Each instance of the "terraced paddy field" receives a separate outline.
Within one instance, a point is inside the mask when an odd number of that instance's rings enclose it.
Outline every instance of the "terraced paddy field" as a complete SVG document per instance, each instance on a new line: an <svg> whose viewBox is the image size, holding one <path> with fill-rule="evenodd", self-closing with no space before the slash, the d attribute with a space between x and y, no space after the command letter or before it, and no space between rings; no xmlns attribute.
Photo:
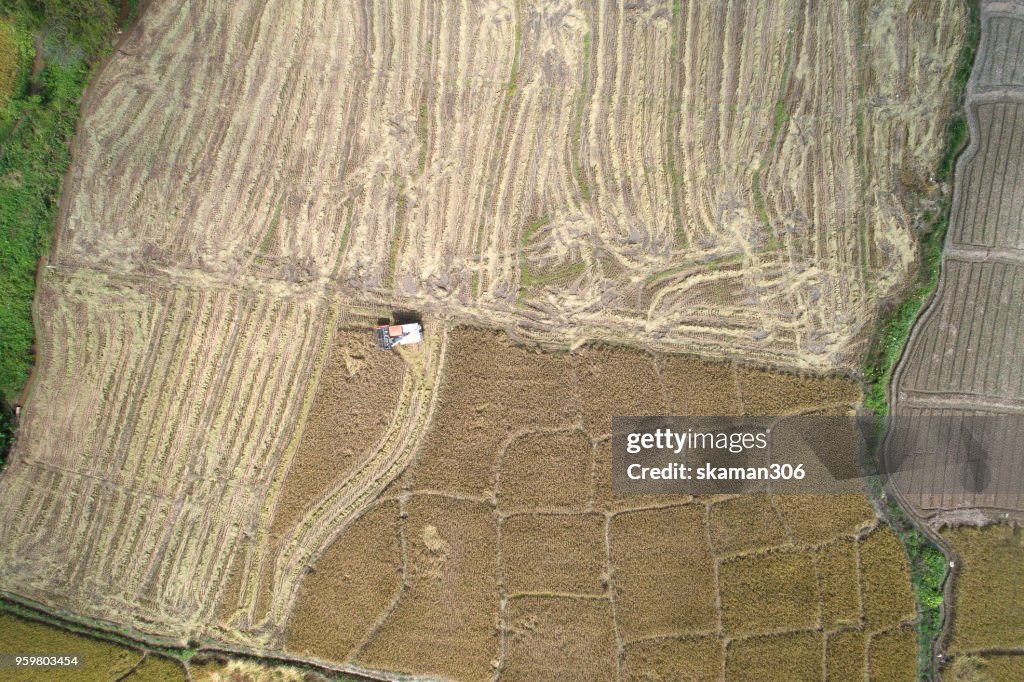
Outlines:
<svg viewBox="0 0 1024 682"><path fill-rule="evenodd" d="M456 679L657 679L689 674L718 678L771 656L787 662L785 670L819 679L873 674L878 679L916 679L915 611L906 556L896 536L878 521L865 496L611 496L610 423L607 414L717 414L719 405L733 404L739 413L778 414L850 410L860 397L857 387L845 379L811 378L611 347L587 347L574 354L553 354L514 344L503 334L458 327L450 335L434 419L410 468L316 559L302 581L282 638L270 645L307 660L342 663L355 669ZM694 406L693 396L701 396L706 409Z"/></svg>
<svg viewBox="0 0 1024 682"><path fill-rule="evenodd" d="M5 653L15 653L60 656L77 655L82 664L75 668L38 670L3 670L3 679L13 682L40 682L49 679L90 682L101 680L125 680L129 682L184 682L187 678L183 664L175 660L158 656L141 649L106 642L6 613L0 613L0 649Z"/></svg>
<svg viewBox="0 0 1024 682"><path fill-rule="evenodd" d="M955 423L965 416L979 424L988 418L993 426L975 435L982 448L965 449L954 442L919 458L892 480L895 489L918 515L932 519L936 527L966 515L1021 518L1024 508L1024 462L1019 454L1018 433L1024 423L1024 380L1020 341L1024 276L1024 90L1020 64L1024 63L1024 2L994 2L981 4L981 43L967 90L966 107L971 142L956 166L954 197L939 286L931 303L917 324L893 380L893 410L896 415Z"/></svg>
<svg viewBox="0 0 1024 682"><path fill-rule="evenodd" d="M944 530L941 537L953 547L960 561L956 583L951 634L947 648L952 660L944 678L955 680L1014 680L1024 668L1024 590L1021 586L1024 579L1024 535L1020 527L999 524L980 527L958 527Z"/></svg>

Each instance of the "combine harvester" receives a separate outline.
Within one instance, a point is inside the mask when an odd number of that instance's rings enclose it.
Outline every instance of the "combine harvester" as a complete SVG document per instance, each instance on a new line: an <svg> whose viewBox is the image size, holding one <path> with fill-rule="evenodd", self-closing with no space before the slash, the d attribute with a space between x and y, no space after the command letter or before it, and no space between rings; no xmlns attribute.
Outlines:
<svg viewBox="0 0 1024 682"><path fill-rule="evenodd" d="M379 325L374 328L377 349L388 350L398 346L417 344L423 341L422 325L417 322L403 324Z"/></svg>

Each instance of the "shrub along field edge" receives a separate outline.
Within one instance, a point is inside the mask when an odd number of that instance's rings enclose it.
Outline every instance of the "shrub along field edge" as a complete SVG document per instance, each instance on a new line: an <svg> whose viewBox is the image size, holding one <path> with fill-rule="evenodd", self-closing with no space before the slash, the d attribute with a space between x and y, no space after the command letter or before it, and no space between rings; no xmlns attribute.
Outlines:
<svg viewBox="0 0 1024 682"><path fill-rule="evenodd" d="M888 394L893 371L903 352L914 324L933 296L939 280L944 245L950 217L952 187L932 211L926 214L919 244L919 267L916 279L902 299L881 316L878 333L871 346L863 370L865 385L864 408L883 422L889 411ZM921 680L934 680L938 642L944 627L944 592L948 575L948 558L936 540L919 529L896 500L886 493L879 478L874 476L871 486L883 518L891 525L904 544L911 567L911 578L918 609L918 675ZM977 0L964 0L968 13L963 47L959 55L951 86L957 109L946 126L944 146L935 175L939 182L952 182L956 160L969 143L964 97L980 38L980 11Z"/></svg>

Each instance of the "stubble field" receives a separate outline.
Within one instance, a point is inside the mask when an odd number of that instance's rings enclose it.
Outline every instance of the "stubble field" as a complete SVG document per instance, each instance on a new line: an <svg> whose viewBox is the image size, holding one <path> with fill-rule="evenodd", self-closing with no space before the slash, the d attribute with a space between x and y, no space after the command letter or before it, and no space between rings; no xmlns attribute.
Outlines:
<svg viewBox="0 0 1024 682"><path fill-rule="evenodd" d="M337 287L361 297L380 296L485 324L519 327L520 332L563 346L596 338L820 369L853 366L870 330L876 302L895 291L913 265L919 194L936 190L929 178L950 106L947 86L965 23L962 3L643 3L546 1L317 3L305 7L222 1L189 6L153 5L92 86L67 190L56 260L63 265L212 280L278 279Z"/></svg>
<svg viewBox="0 0 1024 682"><path fill-rule="evenodd" d="M1024 241L1024 113L1024 79L1019 66L1024 60L1024 3L985 3L981 9L981 42L967 90L966 107L971 143L958 163L949 230L943 254L942 274L934 299L917 324L893 380L893 406L897 416L940 418L951 424L961 417L994 417L1006 420L976 438L984 444L983 458L952 442L946 450L927 454L894 479L894 485L918 515L932 518L936 526L970 512L1001 518L1005 512L1019 518L1024 511L1024 492L1019 485L1024 469L1018 447L1024 412L1024 378L1019 334L1024 313L1024 262L1020 256Z"/></svg>

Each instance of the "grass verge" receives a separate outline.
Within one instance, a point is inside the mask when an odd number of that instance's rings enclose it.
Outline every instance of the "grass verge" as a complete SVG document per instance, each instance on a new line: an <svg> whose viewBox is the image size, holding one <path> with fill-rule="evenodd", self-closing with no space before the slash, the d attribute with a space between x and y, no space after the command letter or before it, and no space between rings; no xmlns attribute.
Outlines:
<svg viewBox="0 0 1024 682"><path fill-rule="evenodd" d="M82 92L97 63L111 49L119 23L132 20L138 0L0 0L0 67L8 77L0 79L6 86L0 93L0 397L12 404L23 387L34 361L34 335L31 312L37 263L50 247L62 179L70 161L69 144L74 133ZM0 465L13 443L15 424L8 410L0 418Z"/></svg>

